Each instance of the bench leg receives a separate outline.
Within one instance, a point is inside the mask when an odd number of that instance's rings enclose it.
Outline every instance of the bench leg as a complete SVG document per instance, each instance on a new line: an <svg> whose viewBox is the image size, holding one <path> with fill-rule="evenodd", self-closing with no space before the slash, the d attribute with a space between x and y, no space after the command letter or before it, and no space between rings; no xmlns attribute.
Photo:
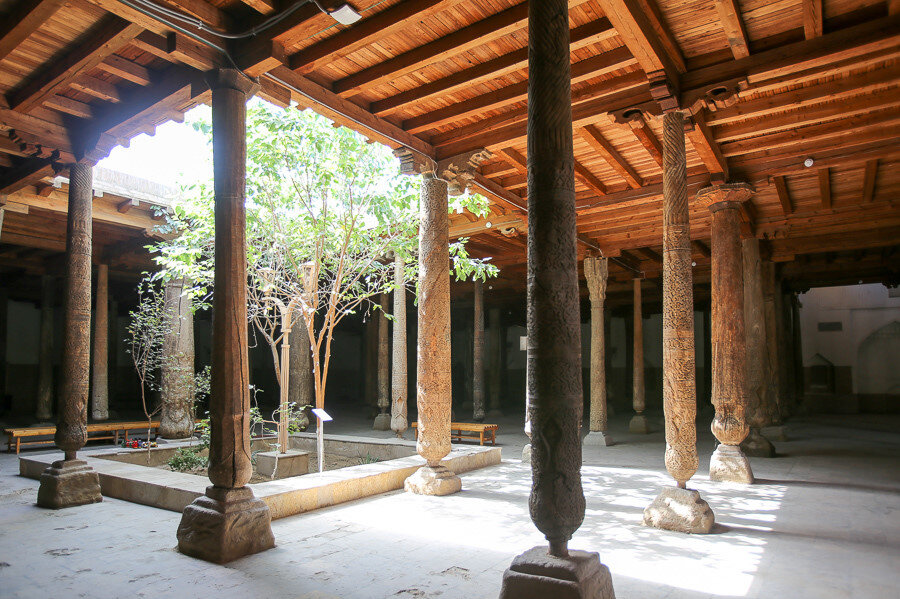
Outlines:
<svg viewBox="0 0 900 599"><path fill-rule="evenodd" d="M18 455L20 451L21 438L17 437L16 440L16 454Z"/></svg>

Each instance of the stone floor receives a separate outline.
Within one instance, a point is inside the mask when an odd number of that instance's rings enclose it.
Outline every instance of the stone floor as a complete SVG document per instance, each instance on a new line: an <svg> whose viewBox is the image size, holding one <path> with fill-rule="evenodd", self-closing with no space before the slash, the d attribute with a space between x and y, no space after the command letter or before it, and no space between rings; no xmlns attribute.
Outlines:
<svg viewBox="0 0 900 599"><path fill-rule="evenodd" d="M504 463L463 475L463 492L449 497L425 497L396 492L274 522L276 549L217 567L181 555L174 550L178 514L116 500L54 512L35 507L37 482L18 477L15 455L0 453L0 597L156 597L275 597L287 599L362 598L497 598L503 571L516 554L543 541L527 516L530 470L518 460L524 440L520 417L500 419ZM701 471L692 483L712 506L719 524L715 535L689 536L641 526L641 512L666 482L662 461L662 432L640 437L627 434L627 417L613 418L610 432L618 445L586 449L582 468L588 513L570 546L597 551L611 570L618 599L753 597L782 599L895 598L900 580L900 418L843 416L795 421L787 428L791 440L778 443L778 458L751 460L760 483L749 487L710 483L704 474L713 445L710 435L700 433ZM327 432L390 436L371 430L368 422L344 418Z"/></svg>

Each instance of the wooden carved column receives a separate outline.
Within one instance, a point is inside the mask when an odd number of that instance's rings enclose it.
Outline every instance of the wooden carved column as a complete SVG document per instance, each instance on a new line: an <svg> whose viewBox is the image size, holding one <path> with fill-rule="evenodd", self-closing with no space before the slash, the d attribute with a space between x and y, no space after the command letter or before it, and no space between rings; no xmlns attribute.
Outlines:
<svg viewBox="0 0 900 599"><path fill-rule="evenodd" d="M698 192L698 200L708 206L712 213L712 238L711 242L712 262L712 304L711 308L712 360L712 401L716 411L712 426L712 432L720 443L710 460L710 480L752 484L753 476L749 462L740 449L740 444L749 432L746 415L746 357L743 312L743 285L739 206L751 196L753 189L745 183L715 184Z"/></svg>
<svg viewBox="0 0 900 599"><path fill-rule="evenodd" d="M782 421L781 411L784 400L780 395L781 385L781 376L779 363L781 359L778 346L778 328L777 309L775 296L780 292L780 286L777 280L774 263L766 259L762 263L764 311L767 363L766 374L767 396L768 400L766 404L766 427L772 427L781 425Z"/></svg>
<svg viewBox="0 0 900 599"><path fill-rule="evenodd" d="M802 409L803 399L805 391L805 374L803 364L802 341L802 333L800 317L800 303L798 294L792 293L790 297L790 304L792 327L792 355L791 357L794 374L795 394L797 407Z"/></svg>
<svg viewBox="0 0 900 599"><path fill-rule="evenodd" d="M490 349L491 353L488 388L489 392L489 409L487 417L493 420L502 417L501 404L501 378L505 367L502 352L503 334L500 308L492 307L489 312Z"/></svg>
<svg viewBox="0 0 900 599"><path fill-rule="evenodd" d="M93 352L91 416L93 420L102 421L109 419L108 403L109 399L108 370L109 346L109 331L108 264L97 264L97 282L96 286L94 336Z"/></svg>
<svg viewBox="0 0 900 599"><path fill-rule="evenodd" d="M755 457L774 457L775 452L773 444L761 434L760 429L767 424L766 411L769 390L766 379L768 360L766 341L762 271L759 249L759 241L756 237L742 240L742 252L744 295L744 311L747 365L746 383L747 387L747 417L750 428L749 434L742 444L742 449L747 455Z"/></svg>
<svg viewBox="0 0 900 599"><path fill-rule="evenodd" d="M483 281L477 279L474 283L474 299L473 364L473 419L479 422L483 421L485 417L484 350L484 304Z"/></svg>
<svg viewBox="0 0 900 599"><path fill-rule="evenodd" d="M407 365L407 329L406 306L405 269L404 259L398 254L394 256L393 327L393 340L391 398L391 429L398 437L402 437L408 427L407 404L407 390L408 386Z"/></svg>
<svg viewBox="0 0 900 599"><path fill-rule="evenodd" d="M215 263L213 309L210 411L209 477L212 484L201 497L185 508L177 533L179 550L189 555L218 564L274 547L268 507L246 485L251 477L248 352L246 227L245 204L246 127L246 102L257 86L241 72L233 69L219 69L207 73L207 80L212 90L212 120L215 204Z"/></svg>
<svg viewBox="0 0 900 599"><path fill-rule="evenodd" d="M588 288L591 307L590 328L591 332L590 353L590 404L589 432L583 443L590 445L608 446L613 443L606 433L608 420L605 366L604 304L606 293L608 266L606 258L592 256L584 259L584 270Z"/></svg>
<svg viewBox="0 0 900 599"><path fill-rule="evenodd" d="M292 328L289 337L291 350L289 360L290 364L288 401L299 407L312 405L314 401L314 389L312 356L311 345L307 329L304 321L297 321Z"/></svg>
<svg viewBox="0 0 900 599"><path fill-rule="evenodd" d="M548 541L548 546L537 546L516 557L504 575L500 598L558 596L562 578L572 597L610 598L614 596L608 568L602 566L597 553L569 550L568 542L584 520L585 504L581 478L582 447L580 433L583 409L579 284L576 250L576 221L570 75L569 17L567 0L548 0L529 3L529 63L527 141L528 227L527 320L527 380L531 419L531 457L533 482L529 503L531 519Z"/></svg>
<svg viewBox="0 0 900 599"><path fill-rule="evenodd" d="M642 279L636 277L633 281L633 406L635 413L629 424L630 433L647 434L651 431L644 411L646 406L645 401L645 386L643 340L642 295Z"/></svg>
<svg viewBox="0 0 900 599"><path fill-rule="evenodd" d="M388 308L388 294L382 293L380 299L380 309L375 316L378 320L378 348L377 359L378 363L377 376L377 403L379 410L373 426L374 430L390 430L390 423L391 417L388 411L390 404L390 387L389 336L387 312Z"/></svg>
<svg viewBox="0 0 900 599"><path fill-rule="evenodd" d="M83 461L77 459L77 451L85 445L87 437L87 420L90 368L92 224L92 165L79 163L71 165L68 203L64 303L62 375L55 442L64 453L64 460L54 462L41 476L37 504L42 507L60 508L102 501L98 475Z"/></svg>
<svg viewBox="0 0 900 599"><path fill-rule="evenodd" d="M712 511L696 490L687 490L686 484L696 471L699 463L696 445L696 404L691 243L687 191L684 122L682 112L674 111L665 114L663 124L663 394L666 440L665 463L667 470L678 485L674 488L666 488L644 512L644 524L684 532L705 533L710 531L714 522Z"/></svg>
<svg viewBox="0 0 900 599"><path fill-rule="evenodd" d="M166 359L162 367L160 384L161 388L162 403L159 434L165 439L184 439L190 437L194 428L194 412L193 407L195 391L194 382L194 344L192 303L186 289L186 282L183 278L166 281L164 293L168 331L163 343L163 351Z"/></svg>
<svg viewBox="0 0 900 599"><path fill-rule="evenodd" d="M41 278L41 305L39 355L38 390L36 412L37 420L47 421L52 418L54 398L53 388L53 329L55 294L55 276L44 274Z"/></svg>

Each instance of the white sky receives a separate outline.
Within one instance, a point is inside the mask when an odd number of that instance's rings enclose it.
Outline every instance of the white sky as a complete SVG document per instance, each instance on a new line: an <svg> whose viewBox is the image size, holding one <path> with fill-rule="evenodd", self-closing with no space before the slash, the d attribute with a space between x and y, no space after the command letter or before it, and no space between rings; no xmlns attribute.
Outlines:
<svg viewBox="0 0 900 599"><path fill-rule="evenodd" d="M196 131L187 123L168 122L158 127L154 136L142 134L132 139L129 148L117 146L107 158L99 162L98 166L126 173L175 188L211 178L212 174L212 151L202 134ZM186 122L194 111L209 111L209 106L199 106L186 114Z"/></svg>

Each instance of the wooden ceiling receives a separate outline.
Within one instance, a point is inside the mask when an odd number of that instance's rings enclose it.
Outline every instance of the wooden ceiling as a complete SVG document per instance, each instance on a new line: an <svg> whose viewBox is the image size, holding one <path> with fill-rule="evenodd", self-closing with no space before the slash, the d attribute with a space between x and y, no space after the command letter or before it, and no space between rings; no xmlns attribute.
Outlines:
<svg viewBox="0 0 900 599"><path fill-rule="evenodd" d="M874 0L570 0L573 111L580 252L599 251L612 258L610 277L624 286L633 276L656 277L661 270L661 111L677 106L688 114L688 182L692 193L712 180L744 180L758 190L742 212L745 234L762 238L765 254L775 261L808 266L781 269L788 278L823 267L814 282L827 285L835 255L891 256L900 243L900 172L900 2ZM495 257L508 284L523 289L526 236L527 3L516 0L353 0L362 20L344 27L310 2L296 7L292 0L153 0L157 4L206 23L206 30L180 23L189 35L148 15L146 0L0 0L0 194L30 187L74 159L98 160L112 148L209 99L202 71L234 63L261 81L261 96L285 107L295 101L393 148L404 147L436 159L484 147L494 154L475 178L476 189L492 200L492 213L483 219L464 213L452 217L453 233L470 237L472 254ZM699 281L708 280L710 221L708 210L692 202L691 223ZM897 280L896 260L874 258L866 267L866 280ZM287 10L287 17L250 37L227 41L209 31L244 32ZM846 267L833 280L846 280ZM228 58L210 45L228 49Z"/></svg>

